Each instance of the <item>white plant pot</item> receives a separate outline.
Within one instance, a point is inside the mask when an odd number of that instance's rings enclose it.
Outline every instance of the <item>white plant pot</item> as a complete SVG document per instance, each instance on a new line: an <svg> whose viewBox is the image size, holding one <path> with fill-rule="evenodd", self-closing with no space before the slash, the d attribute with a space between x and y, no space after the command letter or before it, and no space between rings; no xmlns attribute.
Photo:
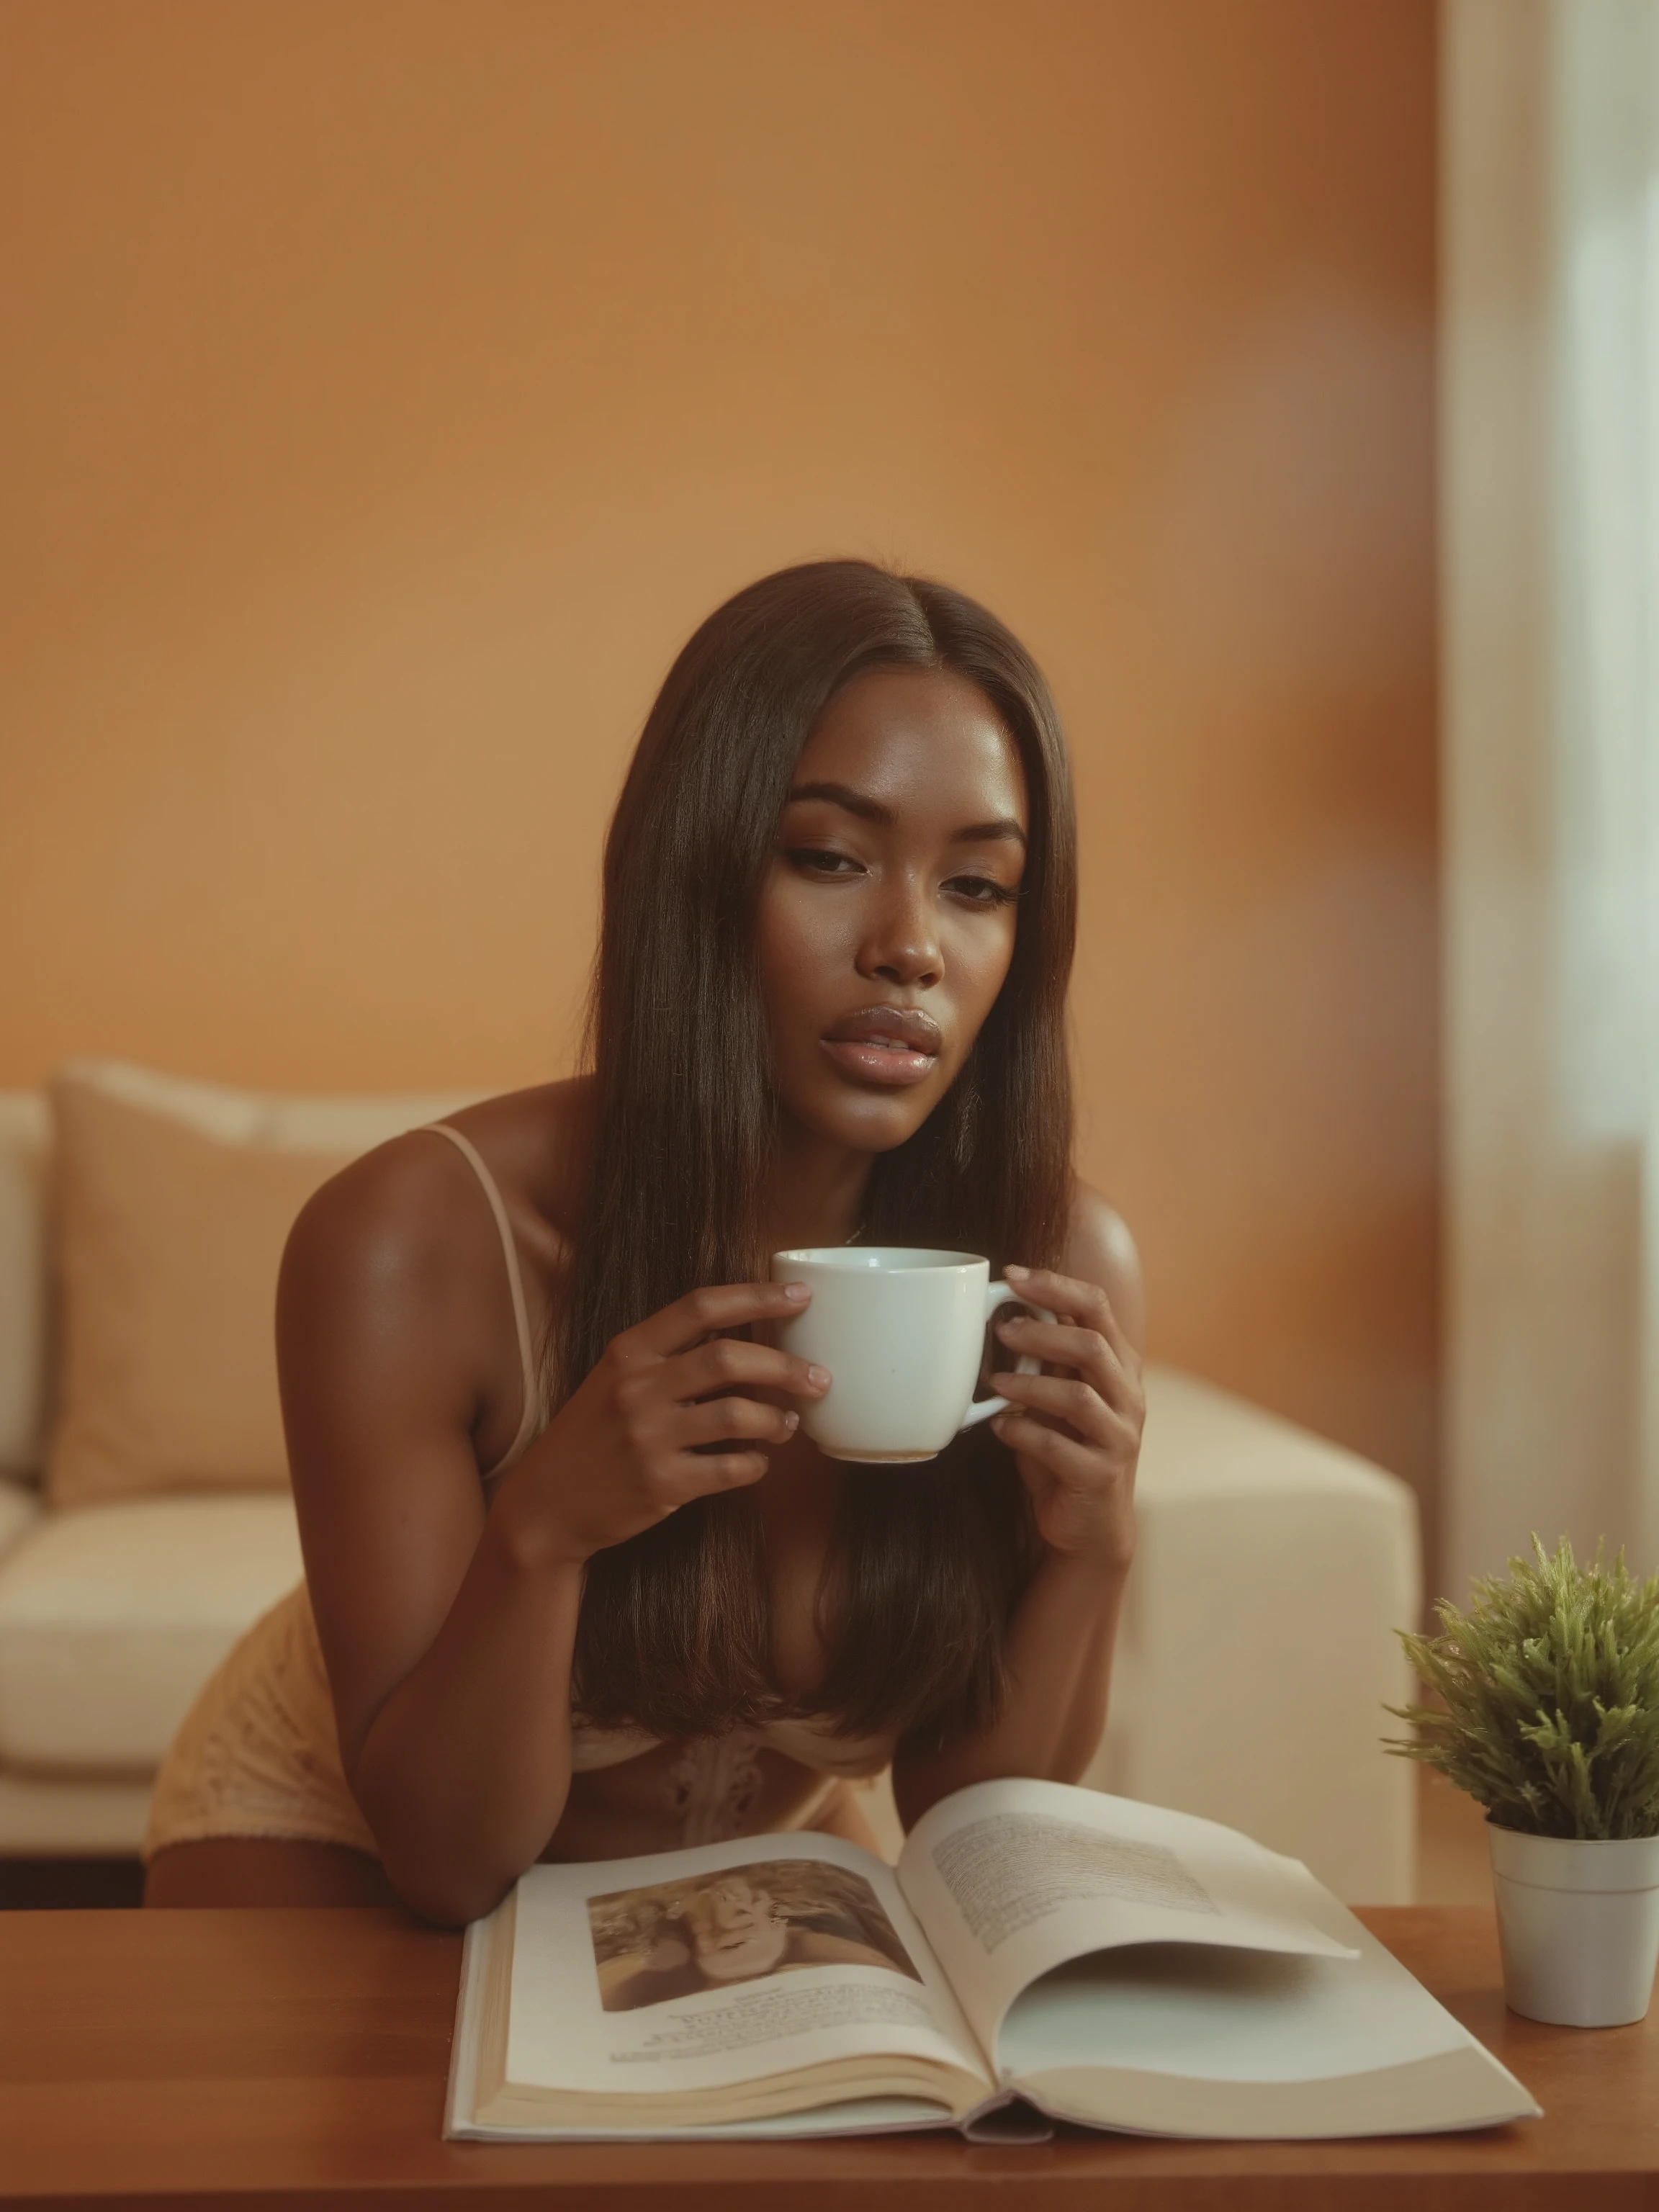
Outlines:
<svg viewBox="0 0 1659 2212"><path fill-rule="evenodd" d="M1488 1825L1506 2002L1511 2010L1536 2021L1574 2027L1612 2027L1639 2021L1648 2011L1659 1960L1659 1838L1600 1841L1535 1837Z"/></svg>

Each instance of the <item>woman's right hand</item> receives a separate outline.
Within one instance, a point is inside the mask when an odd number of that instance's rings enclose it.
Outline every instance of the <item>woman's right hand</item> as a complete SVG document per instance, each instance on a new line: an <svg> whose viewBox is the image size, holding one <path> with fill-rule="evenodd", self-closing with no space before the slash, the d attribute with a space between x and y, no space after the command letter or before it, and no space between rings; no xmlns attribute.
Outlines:
<svg viewBox="0 0 1659 2212"><path fill-rule="evenodd" d="M758 1283L705 1288L691 1292L611 1340L601 1358L501 1485L501 1494L526 1539L545 1559L577 1564L648 1528L696 1497L753 1484L767 1472L766 1447L787 1443L799 1425L799 1414L741 1391L760 1389L807 1400L820 1397L830 1382L827 1371L765 1345L718 1334L753 1323L788 1318L800 1311L811 1295L805 1285Z"/></svg>

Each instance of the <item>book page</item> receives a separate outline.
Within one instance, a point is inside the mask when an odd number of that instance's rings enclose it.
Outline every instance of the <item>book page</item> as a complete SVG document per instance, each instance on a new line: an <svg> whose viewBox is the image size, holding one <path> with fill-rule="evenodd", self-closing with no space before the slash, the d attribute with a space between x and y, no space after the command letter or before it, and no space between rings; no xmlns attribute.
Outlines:
<svg viewBox="0 0 1659 2212"><path fill-rule="evenodd" d="M1309 1918L1304 1893L1286 1875L1295 1865L1219 1824L1084 1789L1016 1779L974 1785L932 1808L908 1836L897 1869L900 1887L929 1937L980 2044L994 2054L1000 2017L1020 1990L1058 1966L1093 1952L1145 1943L1196 1945L1352 1960L1358 1952Z"/></svg>
<svg viewBox="0 0 1659 2212"><path fill-rule="evenodd" d="M1001 2072L1048 2113L1093 2124L1187 2136L1328 2137L1480 2126L1537 2114L1532 2096L1304 1868L1285 1862L1310 1920L1358 1952L1358 1960L1161 1944L1099 1953L1060 1966L1017 1996L1001 2024L997 2051Z"/></svg>
<svg viewBox="0 0 1659 2212"><path fill-rule="evenodd" d="M574 2092L676 2094L719 2087L844 2057L902 2052L968 2069L990 2084L986 2063L929 1945L884 1863L854 1845L829 1836L801 1833L745 1838L679 1852L570 1866L537 1864L518 1884L506 2063L508 2081Z"/></svg>
<svg viewBox="0 0 1659 2212"><path fill-rule="evenodd" d="M586 2141L741 2140L908 2131L942 2124L938 2103L915 2098L878 2097L784 2112L733 2124L685 2123L668 2127L536 2124L479 2123L476 2118L482 2008L477 1997L489 1971L489 1954L496 1940L511 1941L501 1930L509 1918L516 1919L516 1905L509 1917L506 1907L466 1927L442 2130L446 2139L489 2141Z"/></svg>

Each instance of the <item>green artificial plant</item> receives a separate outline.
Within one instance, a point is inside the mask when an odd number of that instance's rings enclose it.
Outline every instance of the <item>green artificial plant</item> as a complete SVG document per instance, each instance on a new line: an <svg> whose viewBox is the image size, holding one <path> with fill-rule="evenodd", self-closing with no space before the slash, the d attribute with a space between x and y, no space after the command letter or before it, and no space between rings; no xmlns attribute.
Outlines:
<svg viewBox="0 0 1659 2212"><path fill-rule="evenodd" d="M1416 1727L1414 1739L1389 1741L1389 1750L1432 1766L1482 1805L1495 1826L1539 1836L1605 1840L1659 1835L1659 1575L1640 1582L1627 1574L1622 1550L1609 1571L1599 1547L1595 1564L1580 1568L1565 1537L1553 1556L1533 1534L1534 1559L1511 1559L1509 1578L1478 1578L1467 1615L1446 1601L1435 1607L1443 1632L1431 1637L1402 1633L1401 1639L1422 1682L1440 1703L1386 1710Z"/></svg>

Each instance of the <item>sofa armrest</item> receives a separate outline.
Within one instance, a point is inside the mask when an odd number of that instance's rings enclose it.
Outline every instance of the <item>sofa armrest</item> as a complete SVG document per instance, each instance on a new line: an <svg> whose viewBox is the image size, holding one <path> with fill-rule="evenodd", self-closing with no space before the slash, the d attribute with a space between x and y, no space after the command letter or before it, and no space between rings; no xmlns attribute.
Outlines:
<svg viewBox="0 0 1659 2212"><path fill-rule="evenodd" d="M39 1522L44 1510L39 1495L33 1486L13 1479L0 1475L0 1558L3 1556Z"/></svg>
<svg viewBox="0 0 1659 2212"><path fill-rule="evenodd" d="M1138 1547L1119 1643L1107 1736L1085 1778L1094 1786L1221 1820L1301 1861L1348 1902L1409 1903L1415 1880L1415 1772L1380 1748L1389 1725L1384 1705L1407 1702L1410 1675L1395 1631L1416 1626L1421 1600L1416 1498L1406 1484L1355 1455L1216 1388L1169 1369L1147 1374L1148 1416L1138 1486Z"/></svg>

